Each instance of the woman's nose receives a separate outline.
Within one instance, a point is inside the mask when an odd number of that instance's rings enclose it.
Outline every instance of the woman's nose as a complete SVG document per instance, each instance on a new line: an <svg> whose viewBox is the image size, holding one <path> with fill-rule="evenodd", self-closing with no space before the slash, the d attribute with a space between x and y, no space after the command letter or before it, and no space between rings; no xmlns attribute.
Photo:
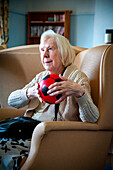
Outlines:
<svg viewBox="0 0 113 170"><path fill-rule="evenodd" d="M43 55L45 56L43 57L48 57L49 55L49 54L48 50L45 50Z"/></svg>

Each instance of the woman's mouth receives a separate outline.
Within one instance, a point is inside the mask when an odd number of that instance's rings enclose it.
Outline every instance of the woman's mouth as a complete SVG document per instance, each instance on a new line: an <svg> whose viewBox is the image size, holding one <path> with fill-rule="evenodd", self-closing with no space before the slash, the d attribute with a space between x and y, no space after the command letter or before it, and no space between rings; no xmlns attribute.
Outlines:
<svg viewBox="0 0 113 170"><path fill-rule="evenodd" d="M50 61L43 62L46 64L48 64L52 62L52 60Z"/></svg>

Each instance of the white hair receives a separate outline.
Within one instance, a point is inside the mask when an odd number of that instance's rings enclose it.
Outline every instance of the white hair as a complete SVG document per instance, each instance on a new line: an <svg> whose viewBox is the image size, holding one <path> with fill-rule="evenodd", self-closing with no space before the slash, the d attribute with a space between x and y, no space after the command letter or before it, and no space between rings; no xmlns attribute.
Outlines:
<svg viewBox="0 0 113 170"><path fill-rule="evenodd" d="M75 58L75 52L72 47L71 44L70 44L68 39L61 35L56 33L52 30L48 30L46 31L41 35L40 44L48 37L51 38L55 38L58 49L61 55L61 60L64 66L66 67L73 63ZM39 48L40 50L40 45Z"/></svg>

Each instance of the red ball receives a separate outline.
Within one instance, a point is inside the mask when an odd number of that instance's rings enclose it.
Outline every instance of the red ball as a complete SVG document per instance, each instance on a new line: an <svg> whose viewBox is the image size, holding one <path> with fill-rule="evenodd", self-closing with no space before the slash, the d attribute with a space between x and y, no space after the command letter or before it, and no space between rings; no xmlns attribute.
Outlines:
<svg viewBox="0 0 113 170"><path fill-rule="evenodd" d="M52 84L56 82L58 82L62 81L58 74L52 74L45 76L39 83L39 89L42 100L50 104L55 104L55 103L61 96L61 94L53 96L48 95L47 92L49 89L48 87Z"/></svg>

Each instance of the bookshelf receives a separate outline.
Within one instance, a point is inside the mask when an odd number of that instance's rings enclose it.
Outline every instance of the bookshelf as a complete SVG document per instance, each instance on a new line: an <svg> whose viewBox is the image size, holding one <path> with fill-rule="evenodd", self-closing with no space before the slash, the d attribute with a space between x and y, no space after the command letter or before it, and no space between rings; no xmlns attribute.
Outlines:
<svg viewBox="0 0 113 170"><path fill-rule="evenodd" d="M43 32L49 29L51 29L55 31L55 32L64 36L69 39L70 37L70 15L72 11L42 11L40 12L28 12L28 33L27 44L39 44L40 42L40 37Z"/></svg>

